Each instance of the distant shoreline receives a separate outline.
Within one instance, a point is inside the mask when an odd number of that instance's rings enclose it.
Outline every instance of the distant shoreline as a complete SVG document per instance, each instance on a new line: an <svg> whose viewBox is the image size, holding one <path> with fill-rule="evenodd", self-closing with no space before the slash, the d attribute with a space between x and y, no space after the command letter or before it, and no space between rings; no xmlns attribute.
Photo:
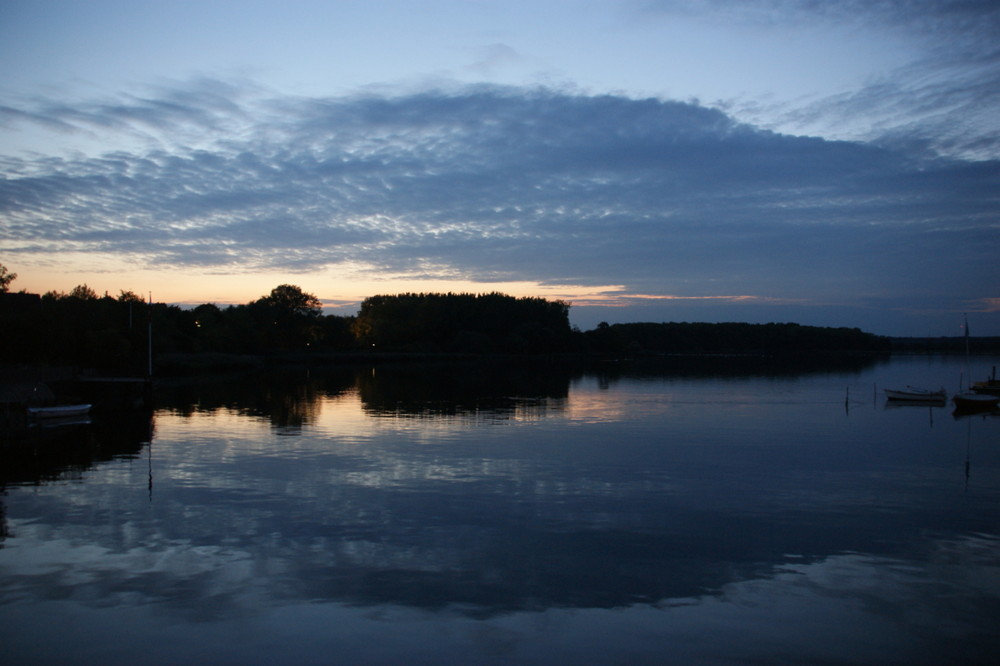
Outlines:
<svg viewBox="0 0 1000 666"><path fill-rule="evenodd" d="M886 337L890 342L890 351L894 353L909 352L953 353L966 353L966 339L961 336L950 337ZM974 355L1000 352L1000 337L969 337L969 351Z"/></svg>
<svg viewBox="0 0 1000 666"><path fill-rule="evenodd" d="M341 351L281 352L259 354L214 352L175 352L158 355L154 362L153 377L158 377L303 366L409 363L530 361L556 363L601 363L627 361L736 361L740 362L769 360L781 364L810 358L814 361L899 355L965 355L965 339L961 337L946 338L886 338L891 343L885 350L822 350L696 351L660 352L652 351L614 352L490 353L375 351L359 350ZM61 365L0 363L0 385L33 381L65 380L71 377L108 374L81 366ZM976 357L1000 354L1000 337L974 338L970 339L970 353Z"/></svg>

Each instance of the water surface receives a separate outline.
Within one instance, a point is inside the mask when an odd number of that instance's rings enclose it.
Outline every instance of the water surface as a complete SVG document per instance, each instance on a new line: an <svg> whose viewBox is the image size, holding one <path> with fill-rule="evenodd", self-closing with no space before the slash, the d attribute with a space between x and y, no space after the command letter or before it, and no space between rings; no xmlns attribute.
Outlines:
<svg viewBox="0 0 1000 666"><path fill-rule="evenodd" d="M152 417L98 424L56 440L4 452L3 539L0 543L0 638L11 663L49 663L71 659L107 663L554 663L745 663L749 661L845 663L992 663L1000 648L1000 434L996 414L956 418L949 407L889 407L880 388L910 384L954 389L961 368L952 357L905 357L798 368L730 360L662 363L656 367L614 363L583 370L545 364L441 364L297 370L163 385Z"/></svg>

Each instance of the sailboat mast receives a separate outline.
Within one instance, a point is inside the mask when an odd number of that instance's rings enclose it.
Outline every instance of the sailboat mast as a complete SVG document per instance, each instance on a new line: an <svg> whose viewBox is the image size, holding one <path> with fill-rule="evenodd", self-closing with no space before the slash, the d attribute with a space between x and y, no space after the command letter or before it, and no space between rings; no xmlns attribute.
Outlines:
<svg viewBox="0 0 1000 666"><path fill-rule="evenodd" d="M963 312L964 322L964 333L966 352L966 361L965 372L971 374L971 361L969 333L967 314ZM962 390L961 381L960 382L960 390Z"/></svg>
<svg viewBox="0 0 1000 666"><path fill-rule="evenodd" d="M147 378L151 378L153 371L152 346L152 327L153 305L151 293L149 291L149 315L147 325Z"/></svg>

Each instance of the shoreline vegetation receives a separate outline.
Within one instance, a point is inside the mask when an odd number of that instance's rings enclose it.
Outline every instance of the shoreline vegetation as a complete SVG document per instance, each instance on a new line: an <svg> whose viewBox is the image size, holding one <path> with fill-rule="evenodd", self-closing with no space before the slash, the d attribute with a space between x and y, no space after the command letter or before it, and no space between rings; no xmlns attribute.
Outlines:
<svg viewBox="0 0 1000 666"><path fill-rule="evenodd" d="M791 357L808 355L914 353L957 353L964 350L964 338L888 338L852 328L813 327L790 323L759 324L679 322L602 324L585 332L569 325L569 303L532 297L514 297L499 293L408 293L365 298L356 316L323 315L321 301L298 287L285 284L250 303L222 308L210 303L190 309L146 301L133 292L100 297L84 284L67 293L0 293L0 327L5 337L0 363L7 367L72 367L103 375L143 376L149 373L151 355L154 376L251 369L278 364L324 364L518 357L575 359L713 357ZM1000 350L1000 338L977 338L976 351Z"/></svg>

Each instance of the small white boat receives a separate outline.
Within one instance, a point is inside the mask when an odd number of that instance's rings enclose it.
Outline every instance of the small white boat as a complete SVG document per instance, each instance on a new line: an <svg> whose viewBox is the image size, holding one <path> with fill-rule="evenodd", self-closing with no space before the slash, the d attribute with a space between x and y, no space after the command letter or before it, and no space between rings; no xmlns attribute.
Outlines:
<svg viewBox="0 0 1000 666"><path fill-rule="evenodd" d="M906 401L935 402L944 402L947 396L944 388L934 391L916 387L908 386L904 389L884 389L887 398L891 400Z"/></svg>
<svg viewBox="0 0 1000 666"><path fill-rule="evenodd" d="M31 407L27 408L27 412L30 417L36 420L61 419L84 417L88 415L92 404L74 404L72 405L64 405L41 407Z"/></svg>

